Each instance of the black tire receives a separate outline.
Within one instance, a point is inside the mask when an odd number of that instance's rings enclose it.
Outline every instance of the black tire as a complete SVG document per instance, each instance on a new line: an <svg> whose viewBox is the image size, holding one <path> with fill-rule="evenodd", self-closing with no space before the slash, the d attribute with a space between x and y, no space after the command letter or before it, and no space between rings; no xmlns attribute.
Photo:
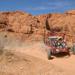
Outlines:
<svg viewBox="0 0 75 75"><path fill-rule="evenodd" d="M73 49L72 52L75 56L75 49Z"/></svg>
<svg viewBox="0 0 75 75"><path fill-rule="evenodd" d="M70 56L70 48L69 46L67 50L68 54L67 52L68 56Z"/></svg>
<svg viewBox="0 0 75 75"><path fill-rule="evenodd" d="M51 50L48 50L48 60L52 59L51 54Z"/></svg>

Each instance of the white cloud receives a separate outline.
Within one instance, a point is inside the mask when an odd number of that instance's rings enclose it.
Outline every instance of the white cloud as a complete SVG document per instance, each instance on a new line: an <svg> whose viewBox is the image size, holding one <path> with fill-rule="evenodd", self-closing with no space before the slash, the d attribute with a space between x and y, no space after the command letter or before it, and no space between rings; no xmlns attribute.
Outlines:
<svg viewBox="0 0 75 75"><path fill-rule="evenodd" d="M70 6L72 4L67 2L61 1L55 1L57 2L50 1L52 2L48 1L50 2L42 2L41 5L37 5L33 7L34 6L26 8L28 10L47 10L52 9L50 10L55 9L56 10L57 9L61 9L65 7L66 6Z"/></svg>

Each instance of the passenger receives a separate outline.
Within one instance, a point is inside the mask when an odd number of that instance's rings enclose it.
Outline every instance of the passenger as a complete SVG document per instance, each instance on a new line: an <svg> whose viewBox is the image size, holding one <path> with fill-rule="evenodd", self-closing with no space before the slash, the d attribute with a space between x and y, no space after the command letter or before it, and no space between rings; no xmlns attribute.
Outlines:
<svg viewBox="0 0 75 75"><path fill-rule="evenodd" d="M59 48L63 48L63 39L61 38L59 40L58 38L57 44L58 49Z"/></svg>
<svg viewBox="0 0 75 75"><path fill-rule="evenodd" d="M66 47L66 44L63 40L62 45L63 48Z"/></svg>

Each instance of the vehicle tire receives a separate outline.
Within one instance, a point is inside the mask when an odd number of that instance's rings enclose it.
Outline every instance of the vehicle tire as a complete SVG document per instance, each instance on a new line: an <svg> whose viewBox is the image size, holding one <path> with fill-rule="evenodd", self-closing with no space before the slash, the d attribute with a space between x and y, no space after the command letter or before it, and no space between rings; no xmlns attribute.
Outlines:
<svg viewBox="0 0 75 75"><path fill-rule="evenodd" d="M48 50L48 60L52 59L51 54L51 50Z"/></svg>
<svg viewBox="0 0 75 75"><path fill-rule="evenodd" d="M75 47L74 44L71 48L71 52L75 55Z"/></svg>
<svg viewBox="0 0 75 75"><path fill-rule="evenodd" d="M70 56L70 48L68 46L67 53L68 51L68 56Z"/></svg>

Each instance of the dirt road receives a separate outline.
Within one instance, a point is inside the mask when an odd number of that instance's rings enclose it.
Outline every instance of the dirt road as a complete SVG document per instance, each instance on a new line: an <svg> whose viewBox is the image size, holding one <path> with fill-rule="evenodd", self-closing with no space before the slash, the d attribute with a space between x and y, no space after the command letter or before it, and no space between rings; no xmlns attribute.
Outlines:
<svg viewBox="0 0 75 75"><path fill-rule="evenodd" d="M11 49L11 46L10 48L11 50L7 51L9 50L5 50L0 56L0 75L75 75L75 68L74 70L75 66L75 57L74 55L70 55L72 56L70 57L56 58L56 57L52 60L48 60L47 57L47 53L45 45L41 42L39 42L30 44L27 46L27 44L21 47L19 47L15 49L16 48Z"/></svg>

